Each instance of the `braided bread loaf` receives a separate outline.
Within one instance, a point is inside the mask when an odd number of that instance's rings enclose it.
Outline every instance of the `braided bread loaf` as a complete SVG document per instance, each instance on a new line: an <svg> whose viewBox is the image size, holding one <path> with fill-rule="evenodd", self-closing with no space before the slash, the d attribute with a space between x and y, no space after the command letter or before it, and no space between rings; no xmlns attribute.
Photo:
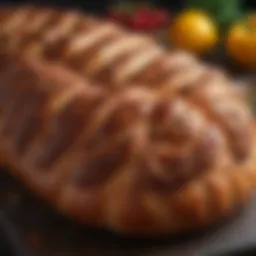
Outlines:
<svg viewBox="0 0 256 256"><path fill-rule="evenodd" d="M3 55L0 59L0 129L1 143L0 148L3 161L10 167L10 171L43 198L75 219L95 227L106 227L122 233L148 235L153 234L182 232L205 226L216 221L229 214L248 199L256 185L256 172L255 139L250 111L241 99L231 87L205 87L172 97L159 94L141 87L132 87L121 91L111 92L104 87L94 86L62 67L55 64L46 65L33 60L20 60Z"/></svg>
<svg viewBox="0 0 256 256"><path fill-rule="evenodd" d="M0 133L2 142L0 147L2 159L11 167L10 171L53 205L82 222L95 226L106 227L125 233L152 234L169 232L173 233L196 228L209 224L228 214L247 199L255 186L256 171L254 165L255 153L254 148L255 141L250 113L240 96L229 85L229 80L221 73L182 52L167 52L148 37L128 32L116 25L71 11L24 6L0 9L0 50L4 52L62 62L90 81L90 84L64 68L57 65L46 66L35 61L23 61L2 56L0 64L0 88L1 104ZM153 89L169 93L156 94Z"/></svg>
<svg viewBox="0 0 256 256"><path fill-rule="evenodd" d="M76 11L67 11L55 9L40 8L31 6L22 6L20 7L2 8L0 12L0 48L3 51L52 60L61 61L96 84L103 85L113 89L125 88L131 84L150 87L170 93L200 85L214 82L222 84L229 83L223 74L204 64L200 63L194 58L186 53L178 51L172 51L168 52L148 36L142 35L127 31L115 24L91 17L80 13Z"/></svg>

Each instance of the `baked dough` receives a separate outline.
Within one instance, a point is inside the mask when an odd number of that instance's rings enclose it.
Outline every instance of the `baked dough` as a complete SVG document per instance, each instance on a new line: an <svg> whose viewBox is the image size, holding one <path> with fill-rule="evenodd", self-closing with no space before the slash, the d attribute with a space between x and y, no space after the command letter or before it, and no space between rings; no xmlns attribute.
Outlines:
<svg viewBox="0 0 256 256"><path fill-rule="evenodd" d="M64 213L92 227L104 227L120 233L136 235L153 235L167 233L179 233L204 227L229 215L249 198L256 186L255 139L252 115L242 96L236 91L227 75L181 51L167 51L148 36L132 33L114 24L74 11L29 6L1 7L0 14L0 109L1 162L8 165L11 173L21 180L37 194Z"/></svg>
<svg viewBox="0 0 256 256"><path fill-rule="evenodd" d="M235 93L234 88L219 84L211 86L197 87L192 90L171 96L167 94L158 94L149 89L132 86L124 90L114 92L83 79L63 66L53 63L47 64L37 60L15 58L3 54L0 58L0 147L2 163L9 165L9 171L39 196L70 217L90 226L110 229L123 234L147 236L169 233L176 234L201 228L216 222L229 215L249 199L256 186L256 172L255 139L251 113L239 94Z"/></svg>

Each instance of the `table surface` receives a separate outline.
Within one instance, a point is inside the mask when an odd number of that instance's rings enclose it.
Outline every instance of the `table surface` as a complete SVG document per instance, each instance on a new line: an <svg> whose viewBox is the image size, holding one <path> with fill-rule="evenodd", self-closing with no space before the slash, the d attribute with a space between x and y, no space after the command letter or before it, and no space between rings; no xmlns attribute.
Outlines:
<svg viewBox="0 0 256 256"><path fill-rule="evenodd" d="M166 237L158 240L134 240L118 237L105 231L93 230L81 226L66 219L47 207L44 203L30 196L28 192L7 173L3 171L0 174L0 206L7 216L17 229L22 240L29 249L32 255L41 256L76 256L89 255L96 256L107 255L112 256L133 255L162 256L172 255L179 256L206 256L215 255L233 249L250 246L256 244L256 194L242 210L225 222L204 232L181 238Z"/></svg>

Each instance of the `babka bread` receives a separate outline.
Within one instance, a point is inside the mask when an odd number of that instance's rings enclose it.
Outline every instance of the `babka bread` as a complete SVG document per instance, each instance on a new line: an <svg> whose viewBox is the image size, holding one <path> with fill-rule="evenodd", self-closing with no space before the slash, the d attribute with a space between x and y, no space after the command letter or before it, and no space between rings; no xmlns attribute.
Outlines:
<svg viewBox="0 0 256 256"><path fill-rule="evenodd" d="M104 87L95 85L60 65L52 63L46 64L37 60L16 58L4 55L0 57L0 140L1 162L9 167L10 172L38 195L65 214L87 225L106 228L125 234L146 236L168 233L180 233L207 226L231 214L249 199L255 189L256 181L256 153L254 128L251 114L245 102L234 91L234 87L207 86L171 96L167 94L159 94L149 89L134 86L120 91L111 91Z"/></svg>
<svg viewBox="0 0 256 256"><path fill-rule="evenodd" d="M59 61L65 64L94 83L99 85L106 86L111 89L117 89L129 87L131 84L143 86L165 91L167 90L172 92L188 86L190 87L213 82L212 80L222 84L229 83L223 73L198 61L192 56L181 51L176 50L168 51L149 36L135 33L122 28L116 24L75 11L70 11L32 6L19 6L17 7L1 8L0 15L0 49L5 52L16 53L51 60Z"/></svg>

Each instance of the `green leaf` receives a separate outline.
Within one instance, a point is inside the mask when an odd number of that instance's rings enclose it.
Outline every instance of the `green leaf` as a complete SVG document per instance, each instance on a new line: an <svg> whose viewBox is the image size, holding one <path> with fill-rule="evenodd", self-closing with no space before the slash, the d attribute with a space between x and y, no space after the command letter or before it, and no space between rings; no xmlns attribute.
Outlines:
<svg viewBox="0 0 256 256"><path fill-rule="evenodd" d="M112 8L115 10L118 10L125 13L132 13L135 9L135 4L129 1L121 1L117 2Z"/></svg>
<svg viewBox="0 0 256 256"><path fill-rule="evenodd" d="M200 9L211 15L217 22L220 28L221 33L225 33L226 31L232 23L239 19L244 15L242 11L241 10L241 0L188 0L187 4L187 8L195 8Z"/></svg>
<svg viewBox="0 0 256 256"><path fill-rule="evenodd" d="M241 0L194 0L188 0L187 5L188 8L196 8L201 9L209 13L215 17L222 16L224 16L231 13L235 13L239 11L240 10Z"/></svg>
<svg viewBox="0 0 256 256"><path fill-rule="evenodd" d="M246 14L241 11L232 12L229 12L223 13L220 15L216 17L216 19L219 25L221 33L224 34L225 34L232 24L233 24L244 17L245 15Z"/></svg>

